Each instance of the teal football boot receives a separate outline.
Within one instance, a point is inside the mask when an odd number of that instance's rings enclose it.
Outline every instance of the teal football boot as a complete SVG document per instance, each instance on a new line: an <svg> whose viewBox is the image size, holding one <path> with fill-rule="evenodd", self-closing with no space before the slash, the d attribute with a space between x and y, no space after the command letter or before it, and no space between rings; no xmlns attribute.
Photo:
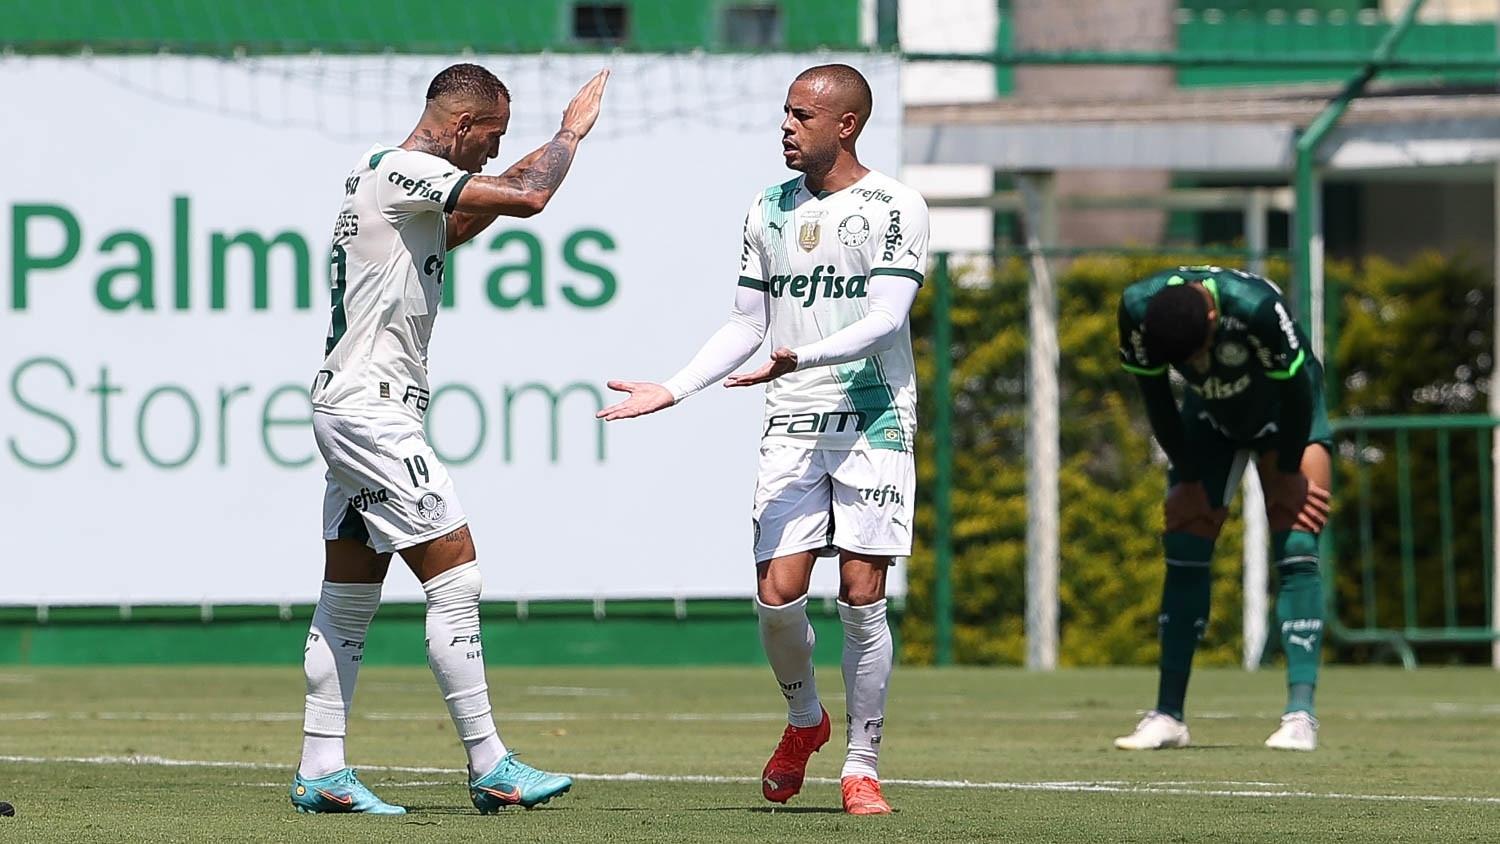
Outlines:
<svg viewBox="0 0 1500 844"><path fill-rule="evenodd" d="M516 805L532 808L570 790L573 783L569 777L542 772L519 761L512 750L489 773L470 782L471 799L476 808L483 814L492 814L507 806Z"/></svg>
<svg viewBox="0 0 1500 844"><path fill-rule="evenodd" d="M352 768L345 768L332 774L320 778L306 779L299 774L295 776L290 795L292 803L300 813L362 813L388 815L402 815L406 813L405 808L383 802L361 782Z"/></svg>

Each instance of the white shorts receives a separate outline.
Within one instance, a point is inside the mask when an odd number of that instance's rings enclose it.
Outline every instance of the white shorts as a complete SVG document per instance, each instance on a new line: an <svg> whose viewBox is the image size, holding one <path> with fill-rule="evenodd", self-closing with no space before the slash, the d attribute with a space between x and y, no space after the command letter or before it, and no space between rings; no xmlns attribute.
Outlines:
<svg viewBox="0 0 1500 844"><path fill-rule="evenodd" d="M835 555L839 549L877 556L907 556L911 553L915 479L914 457L910 452L879 449L844 451L806 448L778 443L765 443L760 449L759 474L753 506L754 554L757 564L788 554L811 551L823 556Z"/></svg>
<svg viewBox="0 0 1500 844"><path fill-rule="evenodd" d="M328 467L323 512L324 540L354 539L363 541L380 554L398 551L438 538L467 523L447 469L429 446L420 422L396 417L360 418L313 412L313 427L316 443Z"/></svg>

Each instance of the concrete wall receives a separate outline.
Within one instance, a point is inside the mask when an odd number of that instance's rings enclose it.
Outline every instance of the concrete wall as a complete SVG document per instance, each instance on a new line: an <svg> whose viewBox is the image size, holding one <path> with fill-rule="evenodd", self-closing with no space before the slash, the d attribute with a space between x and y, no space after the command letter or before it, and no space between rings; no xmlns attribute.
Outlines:
<svg viewBox="0 0 1500 844"><path fill-rule="evenodd" d="M1494 184L1487 182L1447 182L1402 181L1368 183L1363 187L1360 210L1363 220L1361 236L1363 256L1377 255L1402 261L1424 251L1435 250L1445 254L1470 254L1484 266L1493 266L1496 230Z"/></svg>
<svg viewBox="0 0 1500 844"><path fill-rule="evenodd" d="M1017 45L1042 50L1114 49L1171 50L1175 40L1175 0L1112 0L1106 3L1083 0L1015 0L1013 4ZM1175 71L1162 67L1072 67L1024 66L1014 71L1018 97L1053 101L1094 100L1145 95L1171 89L1175 83ZM1077 246L1160 243L1165 231L1166 213L1149 210L1110 210L1106 211L1066 211L1059 214L1058 235L1062 246ZM1057 175L1056 188L1060 196L1079 194L1110 195L1164 190L1170 187L1171 175L1164 171L1066 171Z"/></svg>

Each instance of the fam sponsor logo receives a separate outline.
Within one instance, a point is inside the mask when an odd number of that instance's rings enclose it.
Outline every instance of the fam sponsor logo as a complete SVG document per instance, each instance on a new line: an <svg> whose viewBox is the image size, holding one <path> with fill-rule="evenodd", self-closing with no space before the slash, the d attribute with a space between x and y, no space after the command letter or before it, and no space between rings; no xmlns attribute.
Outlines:
<svg viewBox="0 0 1500 844"><path fill-rule="evenodd" d="M388 491L382 487L372 490L366 487L362 487L359 493L348 498L349 505L358 511L364 512L375 503L383 503L389 501Z"/></svg>
<svg viewBox="0 0 1500 844"><path fill-rule="evenodd" d="M483 651L481 646L482 638L480 632L469 635L458 635L451 638L449 647L466 648L465 658L469 660L482 659Z"/></svg>
<svg viewBox="0 0 1500 844"><path fill-rule="evenodd" d="M806 413L773 415L768 418L763 436L780 434L847 433L857 433L865 430L867 422L865 414L858 411L833 411L824 413L810 412Z"/></svg>
<svg viewBox="0 0 1500 844"><path fill-rule="evenodd" d="M1286 636L1289 645L1301 647L1309 653L1315 652L1324 623L1319 619L1305 619L1292 619L1285 621L1281 624L1281 633Z"/></svg>
<svg viewBox="0 0 1500 844"><path fill-rule="evenodd" d="M769 282L769 293L774 298L789 298L802 300L802 307L809 308L819 299L843 299L862 298L866 296L867 279L865 275L844 276L840 274L835 265L820 265L815 267L811 275L774 275Z"/></svg>
<svg viewBox="0 0 1500 844"><path fill-rule="evenodd" d="M388 177L389 182L405 191L408 196L417 197L439 203L443 202L443 194L442 190L423 179L413 179L393 170Z"/></svg>
<svg viewBox="0 0 1500 844"><path fill-rule="evenodd" d="M419 412L425 414L430 404L431 396L429 391L414 385L408 385L402 398L402 402L411 406Z"/></svg>

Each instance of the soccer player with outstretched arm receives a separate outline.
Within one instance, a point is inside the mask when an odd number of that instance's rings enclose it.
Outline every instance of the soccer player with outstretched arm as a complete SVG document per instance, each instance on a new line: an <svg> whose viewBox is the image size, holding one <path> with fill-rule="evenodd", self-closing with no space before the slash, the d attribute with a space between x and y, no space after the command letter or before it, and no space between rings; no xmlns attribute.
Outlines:
<svg viewBox="0 0 1500 844"><path fill-rule="evenodd" d="M1291 317L1279 290L1266 279L1234 269L1183 267L1140 280L1125 290L1119 309L1120 351L1124 368L1136 377L1155 437L1170 461L1163 541L1166 565L1160 617L1160 671L1157 703L1131 734L1115 740L1117 748L1134 750L1185 747L1189 741L1183 707L1193 654L1207 624L1211 580L1209 568L1214 545L1247 462L1254 456L1263 486L1279 586L1276 614L1287 665L1288 703L1279 727L1265 742L1271 748L1310 751L1316 748L1318 723L1312 713L1323 628L1323 599L1318 563L1318 536L1328 518L1332 436L1324 405L1321 365ZM1169 367L1185 381L1184 397L1179 408L1169 378Z"/></svg>
<svg viewBox="0 0 1500 844"><path fill-rule="evenodd" d="M427 598L427 658L468 758L471 802L484 814L514 803L529 807L569 790L572 780L532 769L507 751L494 726L484 668L479 615L481 579L474 542L451 478L424 436L423 421L429 403L428 346L441 298L446 254L503 216L528 217L543 210L564 179L580 142L596 122L609 71L594 76L568 105L556 136L498 177L476 175L498 152L510 120L510 92L492 73L474 64L456 64L438 73L428 87L425 110L409 137L399 146L376 145L364 153L347 177L332 240L332 313L323 362L312 387L314 435L328 468L324 503L325 575L305 649L306 700L302 757L290 793L298 811L402 814L406 810L381 800L359 781L344 759L344 737L369 624L377 609L392 554L399 554L421 583Z"/></svg>
<svg viewBox="0 0 1500 844"><path fill-rule="evenodd" d="M830 737L830 719L818 696L812 664L814 634L805 610L814 559L837 556L840 572L839 612L844 626L843 673L846 694L847 754L842 771L843 809L854 814L888 814L876 770L893 652L885 601L886 574L894 558L911 554L917 397L907 315L923 279L928 237L928 211L918 192L859 163L854 146L873 108L870 87L859 71L845 65L822 65L802 72L788 90L782 125L784 163L803 175L757 193L745 220L738 287L729 320L682 370L664 383L611 381L609 386L630 396L598 414L608 421L640 416L677 404L742 365L770 335L771 359L757 370L727 378L727 388L767 384L759 473L752 508L760 636L788 708L788 726L763 772L763 795L783 804L800 791L809 759Z"/></svg>

